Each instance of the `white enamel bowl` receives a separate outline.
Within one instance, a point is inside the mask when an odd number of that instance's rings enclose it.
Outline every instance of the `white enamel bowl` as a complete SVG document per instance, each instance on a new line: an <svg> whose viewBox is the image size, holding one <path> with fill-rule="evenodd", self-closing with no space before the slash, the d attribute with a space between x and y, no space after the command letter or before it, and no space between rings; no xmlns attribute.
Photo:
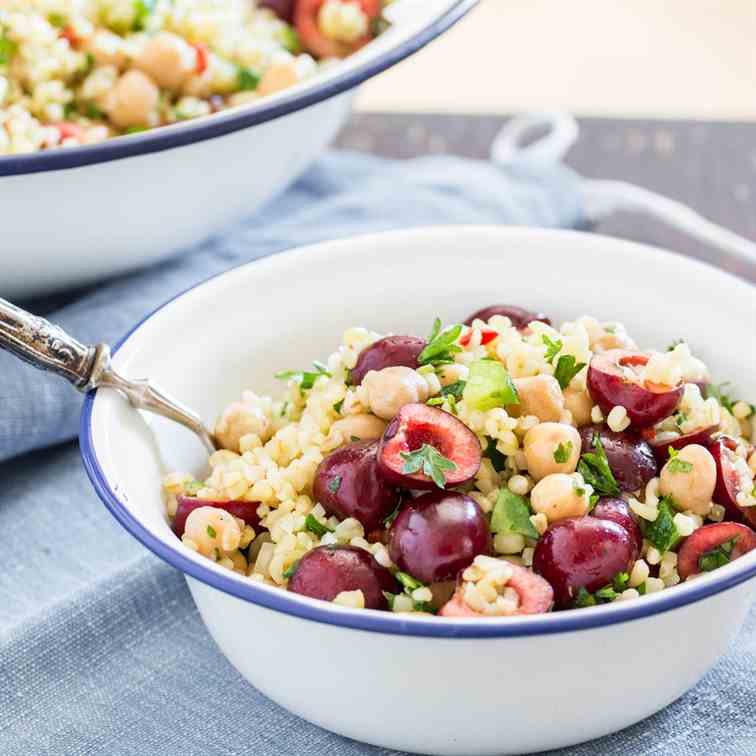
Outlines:
<svg viewBox="0 0 756 756"><path fill-rule="evenodd" d="M87 471L100 496L121 524L148 548L183 572L205 623L228 660L258 689L297 715L337 733L389 748L436 754L513 754L566 746L618 730L656 712L693 686L727 649L744 621L755 585L756 551L696 581L642 599L589 609L520 618L468 620L419 618L341 608L247 581L186 550L166 525L160 494L161 476L167 468L202 472L204 453L188 432L161 422L145 421L112 392L101 392L88 400L82 421L81 443ZM436 314L451 323L492 302L505 301L540 309L559 321L587 313L624 322L642 344L661 346L684 334L721 379L732 378L743 395L756 396L756 362L743 357L745 345L751 344L756 301L749 285L704 265L658 249L589 234L494 227L448 227L382 234L326 243L278 255L226 273L179 296L136 327L116 351L115 365L128 376L150 376L211 419L245 387L275 391L274 371L304 367L334 350L344 329L359 323L381 332L426 334Z"/></svg>
<svg viewBox="0 0 756 756"><path fill-rule="evenodd" d="M17 299L78 286L149 264L209 237L240 218L249 215L296 178L328 144L349 116L354 87L415 52L447 29L476 4L477 0L400 0L395 10L396 24L363 50L308 82L249 105L212 116L90 146L16 156L0 156L0 205L3 223L0 232L0 296Z"/></svg>

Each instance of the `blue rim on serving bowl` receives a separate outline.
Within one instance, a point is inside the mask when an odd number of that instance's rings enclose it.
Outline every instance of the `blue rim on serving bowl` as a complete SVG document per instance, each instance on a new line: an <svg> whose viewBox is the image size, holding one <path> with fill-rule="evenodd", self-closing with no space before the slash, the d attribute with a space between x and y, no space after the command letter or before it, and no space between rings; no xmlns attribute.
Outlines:
<svg viewBox="0 0 756 756"><path fill-rule="evenodd" d="M302 90L273 97L269 102L263 100L252 107L243 107L185 122L119 138L114 138L92 145L11 156L0 156L0 177L69 169L162 151L219 137L284 116L330 98L351 89L408 57L438 37L468 13L480 0L457 0L439 17L398 46L386 51L373 60L367 60L319 83L315 83Z"/></svg>
<svg viewBox="0 0 756 756"><path fill-rule="evenodd" d="M163 541L144 527L110 485L103 471L94 448L92 423L94 406L98 391L86 395L81 418L79 438L83 464L95 491L111 513L129 533L165 562L207 585L249 602L304 619L337 626L387 634L447 638L476 638L521 637L585 630L644 618L685 606L734 587L756 576L756 559L747 565L734 562L699 581L635 601L620 602L607 605L556 613L497 619L461 620L415 617L368 610L349 610L243 579L214 565L205 565L185 554L177 538L175 546ZM185 290L154 310L130 330L113 349L114 357L129 338L171 303L196 289L257 262L251 262L213 276ZM544 233L577 234L583 236L582 232L540 231ZM275 256L293 254L298 250L289 250Z"/></svg>

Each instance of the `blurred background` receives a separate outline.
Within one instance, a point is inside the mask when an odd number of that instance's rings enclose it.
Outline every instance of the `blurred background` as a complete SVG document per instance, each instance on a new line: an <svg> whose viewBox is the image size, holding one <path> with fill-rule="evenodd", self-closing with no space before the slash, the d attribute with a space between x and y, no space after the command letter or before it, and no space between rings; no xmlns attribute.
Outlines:
<svg viewBox="0 0 756 756"><path fill-rule="evenodd" d="M756 0L575 0L482 0L480 6L441 39L404 63L365 85L357 102L360 111L424 111L466 113L501 113L561 108L586 116L625 116L667 118L756 120Z"/></svg>

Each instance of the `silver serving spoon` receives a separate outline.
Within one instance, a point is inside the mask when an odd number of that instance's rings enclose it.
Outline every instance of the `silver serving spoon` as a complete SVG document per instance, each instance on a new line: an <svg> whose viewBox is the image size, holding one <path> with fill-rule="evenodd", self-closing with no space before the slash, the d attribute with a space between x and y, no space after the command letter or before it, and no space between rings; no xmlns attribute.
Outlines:
<svg viewBox="0 0 756 756"><path fill-rule="evenodd" d="M150 379L127 379L113 369L109 345L86 346L67 334L64 330L42 318L31 314L0 298L0 347L39 369L56 373L70 382L75 388L84 393L102 388L115 389L127 398L132 407L160 415L183 425L195 433L210 452L219 448L215 437L205 426L195 412L170 396Z"/></svg>

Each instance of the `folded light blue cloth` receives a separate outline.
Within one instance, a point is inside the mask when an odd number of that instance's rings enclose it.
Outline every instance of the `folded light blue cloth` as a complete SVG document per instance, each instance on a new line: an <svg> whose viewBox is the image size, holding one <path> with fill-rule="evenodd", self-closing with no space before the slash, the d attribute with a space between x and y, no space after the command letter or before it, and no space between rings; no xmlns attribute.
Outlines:
<svg viewBox="0 0 756 756"><path fill-rule="evenodd" d="M4 534L0 580L0 755L7 756L205 756L239 754L259 756L343 756L390 753L332 735L285 712L243 681L219 653L201 623L181 575L145 551L108 514L86 482L74 443L81 400L63 380L41 374L0 352L0 461L0 533ZM395 163L356 154L332 153L313 166L298 183L263 212L225 235L158 267L102 285L63 306L35 302L35 307L84 342L115 341L152 309L181 290L221 270L291 247L323 239L382 229L444 223L492 223L576 227L585 224L574 174L559 166L497 168L489 164L444 157ZM754 753L756 695L752 683L756 642L753 614L736 650L693 691L660 714L618 735L566 751L572 755L622 756Z"/></svg>

